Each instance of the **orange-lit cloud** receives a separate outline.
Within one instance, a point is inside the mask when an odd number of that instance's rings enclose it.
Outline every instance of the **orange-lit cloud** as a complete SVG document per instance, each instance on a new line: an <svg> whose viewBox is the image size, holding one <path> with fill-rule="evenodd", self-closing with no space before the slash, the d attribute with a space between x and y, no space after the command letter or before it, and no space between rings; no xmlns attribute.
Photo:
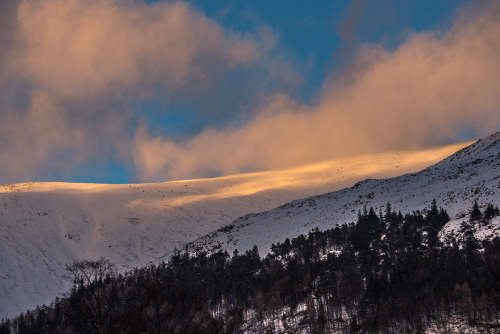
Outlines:
<svg viewBox="0 0 500 334"><path fill-rule="evenodd" d="M329 77L325 83L318 104L304 106L285 94L274 94L263 103L252 121L240 127L228 127L222 130L209 129L192 139L182 142L175 142L167 138L149 135L145 127L139 128L135 138L134 159L143 180L156 180L241 172L247 170L262 170L283 168L335 157L382 150L411 148L455 138L460 129L471 128L484 135L499 129L500 123L500 20L500 2L491 1L475 7L471 6L459 13L450 30L446 32L425 32L412 35L395 50L388 50L379 45L365 45L359 50L348 71L341 77Z"/></svg>
<svg viewBox="0 0 500 334"><path fill-rule="evenodd" d="M412 35L395 50L388 50L379 45L364 45L341 78L333 74L325 81L321 93L314 104L301 103L285 90L278 92L281 85L293 85L300 80L291 61L280 58L278 34L263 26L253 34L241 34L227 29L181 1L146 4L138 0L106 0L100 1L54 0L36 1L20 0L0 2L0 171L0 183L25 181L51 173L69 172L90 161L120 161L137 171L137 178L144 181L158 181L291 167L338 157L376 151L411 148L456 138L458 130L469 127L483 134L498 130L500 123L500 4L496 1L475 2L457 17L451 29L446 32L426 32ZM134 104L157 99L168 102L174 99L198 101L197 107L210 113L234 113L238 122L225 126L217 123L194 136L182 139L170 137L142 117ZM236 99L232 92L243 92L251 86L256 108L219 108L218 93L231 89L225 98ZM239 80L231 79L231 71L237 71ZM268 89L266 81L272 82L278 89Z"/></svg>
<svg viewBox="0 0 500 334"><path fill-rule="evenodd" d="M216 23L207 19L203 14L194 11L183 2L160 3L153 6L138 3L110 0L91 2L72 0L51 0L39 2L22 1L18 7L19 35L23 40L20 53L22 57L13 61L14 70L27 74L39 85L62 97L73 99L94 99L98 96L140 92L147 95L151 88L151 84L160 82L167 91L176 90L194 80L201 80L215 67L230 67L254 61L260 55L259 44L253 39L227 33Z"/></svg>
<svg viewBox="0 0 500 334"><path fill-rule="evenodd" d="M130 161L131 141L138 118L130 104L135 101L172 96L192 96L203 93L210 96L211 88L219 85L218 78L233 68L250 68L256 64L271 62L267 52L276 44L273 33L265 29L253 35L243 35L231 32L183 2L165 2L148 5L138 1L128 0L83 1L75 0L55 0L39 1L21 0L2 5L0 40L3 44L0 53L0 155L2 179L22 181L43 169L68 170L89 159L117 155L124 161ZM296 80L292 72L286 72L286 64L276 76L285 75L291 80Z"/></svg>

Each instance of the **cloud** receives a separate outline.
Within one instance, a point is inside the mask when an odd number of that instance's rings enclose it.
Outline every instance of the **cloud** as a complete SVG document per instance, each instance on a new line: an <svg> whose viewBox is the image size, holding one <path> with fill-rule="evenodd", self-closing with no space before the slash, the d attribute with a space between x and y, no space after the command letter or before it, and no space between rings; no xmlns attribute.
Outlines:
<svg viewBox="0 0 500 334"><path fill-rule="evenodd" d="M494 1L474 2L459 13L449 31L431 31L410 35L399 47L389 50L380 45L365 45L358 49L355 58L344 73L333 72L324 83L321 93L313 103L300 103L289 91L301 81L295 66L281 51L278 34L262 25L254 34L240 34L225 28L183 2L163 2L147 4L134 0L106 0L100 1L56 0L39 1L19 0L0 4L0 155L0 182L18 182L50 176L70 175L79 168L92 164L106 167L110 162L127 164L142 181L159 181L292 167L306 163L374 151L410 148L456 139L458 132L468 127L481 135L500 129L500 61L500 5ZM176 139L162 131L163 124L154 124L137 105L149 101L159 101L172 110L160 110L152 113L179 112L185 104L197 111L189 115L205 130ZM360 0L351 10L350 16L356 17L364 4ZM344 37L355 35L355 29L346 22Z"/></svg>
<svg viewBox="0 0 500 334"><path fill-rule="evenodd" d="M219 93L230 82L225 78L235 71L254 73L271 68L273 61L269 55L274 36L264 30L260 33L243 35L227 30L183 2L164 2L149 4L131 0L80 1L76 0L56 0L38 1L22 0L1 5L0 56L0 159L1 163L0 180L19 181L42 176L51 170L69 173L75 166L90 161L97 161L105 165L111 158L127 162L131 161L132 141L136 127L143 117L133 105L143 101L160 100L171 104L181 100L200 104L206 110L214 110L208 98ZM291 81L298 79L284 71L272 74L275 78L286 74Z"/></svg>
<svg viewBox="0 0 500 334"><path fill-rule="evenodd" d="M497 58L500 53L500 4L494 1L476 2L459 12L450 30L445 32L423 32L411 35L396 50L388 50L380 45L363 45L348 69L341 78L333 74L325 82L317 103L313 105L301 104L285 94L274 94L262 103L251 121L241 126L229 126L221 130L208 129L194 138L180 142L148 134L147 128L141 126L136 133L133 157L142 180L163 180L233 173L250 170L265 170L289 167L320 160L372 151L412 148L458 138L458 133L466 127L483 136L500 128L500 63Z"/></svg>
<svg viewBox="0 0 500 334"><path fill-rule="evenodd" d="M362 22L364 14L367 10L368 0L354 0L348 3L343 19L338 22L338 35L343 43L345 45L340 50L342 55L337 55L336 60L345 63L347 56L349 56L353 53L355 48L359 41L358 30L361 22Z"/></svg>
<svg viewBox="0 0 500 334"><path fill-rule="evenodd" d="M209 70L222 67L228 68L253 61L259 56L258 44L254 40L226 33L220 26L181 2L148 5L131 2L127 7L122 1L85 2L74 0L52 0L43 2L21 1L18 11L19 33L24 41L22 57L13 63L16 69L27 74L38 84L62 97L74 99L86 99L104 95L115 95L129 92L147 94L151 89L151 85L160 82L166 91L176 91L193 80L203 80Z"/></svg>

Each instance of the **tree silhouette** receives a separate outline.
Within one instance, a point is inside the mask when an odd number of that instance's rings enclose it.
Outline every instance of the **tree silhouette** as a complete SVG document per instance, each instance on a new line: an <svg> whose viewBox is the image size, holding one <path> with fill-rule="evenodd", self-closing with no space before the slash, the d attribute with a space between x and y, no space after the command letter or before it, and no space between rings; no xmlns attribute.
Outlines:
<svg viewBox="0 0 500 334"><path fill-rule="evenodd" d="M67 266L67 273L66 277L74 284L65 303L63 309L64 314L68 317L75 328L82 333L111 333L113 330L113 321L112 317L114 309L117 306L119 283L111 277L116 274L115 266L106 258L101 258L97 260L74 261L71 265Z"/></svg>

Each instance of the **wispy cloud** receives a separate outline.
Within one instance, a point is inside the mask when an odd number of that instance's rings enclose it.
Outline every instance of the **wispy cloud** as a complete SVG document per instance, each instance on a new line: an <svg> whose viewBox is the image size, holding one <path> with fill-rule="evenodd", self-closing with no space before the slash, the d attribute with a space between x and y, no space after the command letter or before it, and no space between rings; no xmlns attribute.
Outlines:
<svg viewBox="0 0 500 334"><path fill-rule="evenodd" d="M144 128L139 129L135 138L134 159L144 180L152 180L233 173L249 170L262 170L282 168L340 156L399 148L409 148L457 138L460 129L469 128L486 135L500 127L500 63L497 58L500 53L500 3L493 1L469 6L458 14L450 30L446 32L424 32L411 35L395 50L388 50L379 45L365 45L358 50L356 58L342 77L331 76L326 80L318 103L314 105L298 104L291 96L275 94L262 103L253 121L239 127L228 127L222 130L209 129L192 139L181 143L162 137L149 136Z"/></svg>

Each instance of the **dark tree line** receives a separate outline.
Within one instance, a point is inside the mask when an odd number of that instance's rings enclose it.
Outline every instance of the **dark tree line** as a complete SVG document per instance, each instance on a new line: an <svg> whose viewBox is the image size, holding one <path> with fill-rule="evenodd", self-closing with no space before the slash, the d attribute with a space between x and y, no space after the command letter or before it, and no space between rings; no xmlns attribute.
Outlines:
<svg viewBox="0 0 500 334"><path fill-rule="evenodd" d="M270 254L261 259L257 247L240 255L236 250L232 256L225 252L203 253L191 257L186 251L177 253L166 263L135 270L124 275L118 275L108 260L74 262L68 269L68 277L74 284L69 293L49 306L39 307L0 324L0 333L205 333L278 332L277 324L289 331L305 330L312 333L382 333L421 332L431 325L438 326L445 333L454 317L460 319L472 328L493 333L500 329L500 238L481 242L475 238L474 229L488 224L499 213L498 208L489 204L483 213L474 202L468 220L461 223L459 236L442 241L439 232L449 220L448 214L433 201L431 208L403 215L388 204L384 212L376 212L372 207L359 212L357 223L340 225L325 231L313 230L307 234L272 245Z"/></svg>

